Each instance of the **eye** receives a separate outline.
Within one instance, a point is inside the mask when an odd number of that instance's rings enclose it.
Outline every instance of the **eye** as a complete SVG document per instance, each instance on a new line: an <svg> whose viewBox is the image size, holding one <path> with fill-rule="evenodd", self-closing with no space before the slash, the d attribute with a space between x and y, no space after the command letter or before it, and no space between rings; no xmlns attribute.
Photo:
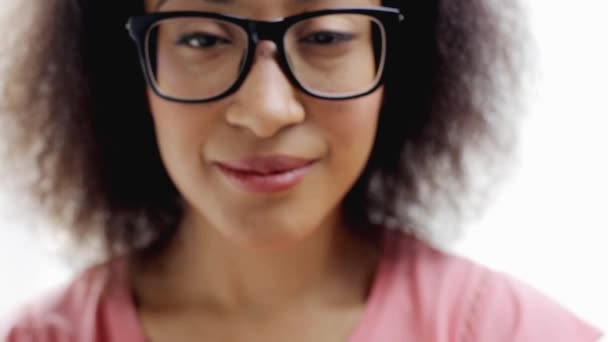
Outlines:
<svg viewBox="0 0 608 342"><path fill-rule="evenodd" d="M231 42L224 38L214 35L202 33L192 33L180 37L176 43L178 45L185 45L189 47L196 48L210 48L222 44L227 44Z"/></svg>
<svg viewBox="0 0 608 342"><path fill-rule="evenodd" d="M333 44L350 41L354 38L353 34L337 32L325 31L320 31L322 32L317 32L313 34L308 35L300 39L300 42L313 44L326 45Z"/></svg>

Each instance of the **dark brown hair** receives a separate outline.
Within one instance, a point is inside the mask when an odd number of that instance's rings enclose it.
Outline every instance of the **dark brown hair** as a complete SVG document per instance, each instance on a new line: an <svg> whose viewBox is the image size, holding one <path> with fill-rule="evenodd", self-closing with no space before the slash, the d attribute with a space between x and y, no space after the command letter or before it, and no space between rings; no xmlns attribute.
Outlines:
<svg viewBox="0 0 608 342"><path fill-rule="evenodd" d="M138 63L135 49L124 28L127 17L143 12L143 1L119 2L84 0L46 0L23 6L21 15L31 13L30 19L11 23L13 29L3 60L2 125L10 131L10 154L13 165L37 171L26 184L33 197L78 240L100 237L109 253L152 250L162 247L175 232L181 215L180 197L165 171L160 159L145 95L145 85ZM506 110L503 94L518 95L521 46L525 25L515 1L499 4L486 0L429 0L425 1L386 1L386 5L400 7L406 18L391 46L385 82L385 98L373 152L364 173L344 200L344 210L358 232L365 234L375 231L377 225L424 227L421 212L438 215L438 202L458 209L468 188L467 161L489 159L508 153L515 114Z"/></svg>

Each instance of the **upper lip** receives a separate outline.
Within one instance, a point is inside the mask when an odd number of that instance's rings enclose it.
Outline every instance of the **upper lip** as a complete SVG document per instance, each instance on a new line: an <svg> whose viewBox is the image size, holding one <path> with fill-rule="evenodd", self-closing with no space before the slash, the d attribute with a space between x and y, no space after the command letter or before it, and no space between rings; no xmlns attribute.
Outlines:
<svg viewBox="0 0 608 342"><path fill-rule="evenodd" d="M316 160L312 159L295 157L283 155L274 155L270 156L264 156L248 157L237 160L217 162L219 166L230 169L235 171L255 173L265 174L272 173L278 173L300 168L312 163Z"/></svg>

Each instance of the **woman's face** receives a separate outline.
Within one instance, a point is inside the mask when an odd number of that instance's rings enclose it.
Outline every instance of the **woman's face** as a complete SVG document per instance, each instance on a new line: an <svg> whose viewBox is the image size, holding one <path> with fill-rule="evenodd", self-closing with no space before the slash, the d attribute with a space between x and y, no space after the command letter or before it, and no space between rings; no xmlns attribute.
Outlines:
<svg viewBox="0 0 608 342"><path fill-rule="evenodd" d="M186 104L163 100L148 89L148 96L163 164L186 202L186 217L205 229L212 229L237 242L260 248L283 246L301 239L339 217L341 202L359 176L368 159L374 140L383 93L382 87L369 95L349 100L324 100L305 95L291 84L277 63L275 45L263 40L258 44L253 65L242 86L233 94L216 101L199 104ZM231 1L167 0L157 9L158 0L146 0L147 11L201 10L264 20L293 15L305 11L325 8L380 5L379 1L359 1L239 0Z"/></svg>

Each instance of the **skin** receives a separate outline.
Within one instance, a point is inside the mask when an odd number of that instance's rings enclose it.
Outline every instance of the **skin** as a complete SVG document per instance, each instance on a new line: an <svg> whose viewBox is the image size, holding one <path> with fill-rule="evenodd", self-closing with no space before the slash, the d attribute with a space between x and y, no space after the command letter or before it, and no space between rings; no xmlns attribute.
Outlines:
<svg viewBox="0 0 608 342"><path fill-rule="evenodd" d="M132 283L141 322L148 336L154 341L220 340L225 341L345 341L361 316L377 261L377 250L348 233L340 207L341 202L364 168L373 144L383 92L382 88L369 95L351 100L331 101L312 98L296 90L281 71L275 59L276 49L272 42L261 42L257 48L254 64L242 87L235 93L221 100L202 104L182 104L163 100L148 90L148 97L163 162L186 203L185 214L177 236L163 255L133 269ZM234 186L218 170L214 162L235 160L249 156L264 156L273 154L319 159L309 173L293 188L275 194L253 194ZM357 5L381 5L376 1L313 1L283 0L263 1L251 0L219 1L168 0L157 9L158 0L146 0L147 11L194 10L214 11L264 20L296 14L306 10Z"/></svg>

